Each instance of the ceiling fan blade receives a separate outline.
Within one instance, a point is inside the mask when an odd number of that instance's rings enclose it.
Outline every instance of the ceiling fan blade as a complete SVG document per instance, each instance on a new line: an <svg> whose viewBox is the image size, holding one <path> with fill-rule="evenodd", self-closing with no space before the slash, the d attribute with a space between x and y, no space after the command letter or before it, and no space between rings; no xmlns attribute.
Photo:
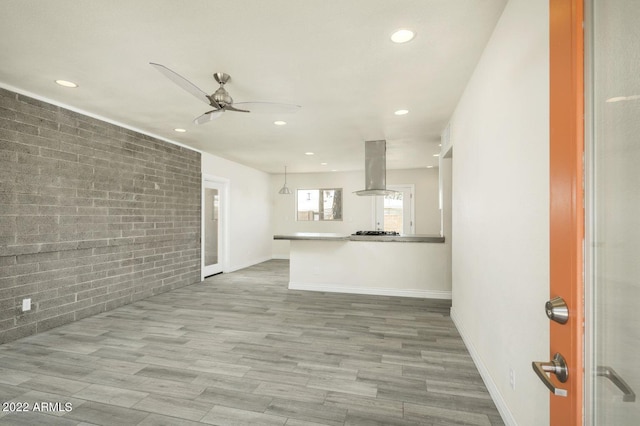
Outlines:
<svg viewBox="0 0 640 426"><path fill-rule="evenodd" d="M249 113L250 111L248 110L235 108L234 106L230 105L227 104L224 108L226 110L238 112L242 112ZM234 105L236 105L235 103Z"/></svg>
<svg viewBox="0 0 640 426"><path fill-rule="evenodd" d="M149 62L153 67L164 75L180 87L187 91L200 100L204 102L208 105L212 105L212 101L207 93L206 93L189 81L183 77L166 67L160 64Z"/></svg>
<svg viewBox="0 0 640 426"><path fill-rule="evenodd" d="M233 104L234 107L239 107L243 109L248 110L253 113L292 113L297 111L302 107L299 105L282 103L268 102L238 102Z"/></svg>
<svg viewBox="0 0 640 426"><path fill-rule="evenodd" d="M196 118L193 122L196 124L201 125L199 124L204 124L217 118L223 114L225 110L221 109L218 109L220 110L214 110L207 112Z"/></svg>

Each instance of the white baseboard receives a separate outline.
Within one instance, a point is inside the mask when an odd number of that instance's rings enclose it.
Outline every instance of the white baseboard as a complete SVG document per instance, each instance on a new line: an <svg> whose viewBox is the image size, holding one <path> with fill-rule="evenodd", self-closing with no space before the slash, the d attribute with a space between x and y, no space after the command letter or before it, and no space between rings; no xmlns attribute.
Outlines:
<svg viewBox="0 0 640 426"><path fill-rule="evenodd" d="M385 288L372 288L350 287L340 286L332 284L304 283L289 281L289 289L296 290L300 290L324 292L346 293L389 296L437 299L451 299L451 291L422 290L412 290Z"/></svg>
<svg viewBox="0 0 640 426"><path fill-rule="evenodd" d="M258 258L238 264L230 265L223 271L226 272L232 272L252 266L266 261L271 260L272 256L266 256Z"/></svg>
<svg viewBox="0 0 640 426"><path fill-rule="evenodd" d="M281 255L272 255L272 257L270 258L277 260L288 260L290 259L289 255L285 255L283 254Z"/></svg>
<svg viewBox="0 0 640 426"><path fill-rule="evenodd" d="M504 399L488 370L482 361L475 347L471 341L461 321L457 315L453 306L450 311L450 316L462 338L464 343L472 358L487 388L489 393L497 408L503 420L507 426L517 426L517 422L510 411Z"/></svg>

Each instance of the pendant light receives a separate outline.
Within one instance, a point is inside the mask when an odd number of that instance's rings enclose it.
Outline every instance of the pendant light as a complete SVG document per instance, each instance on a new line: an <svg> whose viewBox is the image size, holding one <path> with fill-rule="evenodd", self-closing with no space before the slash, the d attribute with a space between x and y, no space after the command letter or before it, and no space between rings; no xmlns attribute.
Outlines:
<svg viewBox="0 0 640 426"><path fill-rule="evenodd" d="M287 168L285 165L285 179L283 187L279 190L279 194L288 195L292 194L291 193L290 189L287 186Z"/></svg>

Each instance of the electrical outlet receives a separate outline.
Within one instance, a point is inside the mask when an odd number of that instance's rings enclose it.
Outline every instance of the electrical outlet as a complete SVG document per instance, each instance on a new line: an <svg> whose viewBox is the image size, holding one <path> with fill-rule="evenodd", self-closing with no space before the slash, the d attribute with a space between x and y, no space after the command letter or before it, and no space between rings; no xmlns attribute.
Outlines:
<svg viewBox="0 0 640 426"><path fill-rule="evenodd" d="M23 312L30 311L31 309L31 299L29 298L24 298L22 302L22 310Z"/></svg>
<svg viewBox="0 0 640 426"><path fill-rule="evenodd" d="M515 390L515 384L516 386L515 377L515 372L511 367L509 370L509 382L512 389Z"/></svg>

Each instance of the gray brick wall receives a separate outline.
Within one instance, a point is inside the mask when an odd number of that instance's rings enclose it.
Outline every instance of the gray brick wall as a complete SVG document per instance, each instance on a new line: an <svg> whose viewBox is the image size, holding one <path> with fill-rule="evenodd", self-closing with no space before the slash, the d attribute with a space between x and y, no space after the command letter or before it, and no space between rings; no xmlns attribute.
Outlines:
<svg viewBox="0 0 640 426"><path fill-rule="evenodd" d="M200 281L200 212L201 166L199 153L0 88L0 343L30 335L163 292ZM22 312L23 298L32 298L32 311Z"/></svg>

